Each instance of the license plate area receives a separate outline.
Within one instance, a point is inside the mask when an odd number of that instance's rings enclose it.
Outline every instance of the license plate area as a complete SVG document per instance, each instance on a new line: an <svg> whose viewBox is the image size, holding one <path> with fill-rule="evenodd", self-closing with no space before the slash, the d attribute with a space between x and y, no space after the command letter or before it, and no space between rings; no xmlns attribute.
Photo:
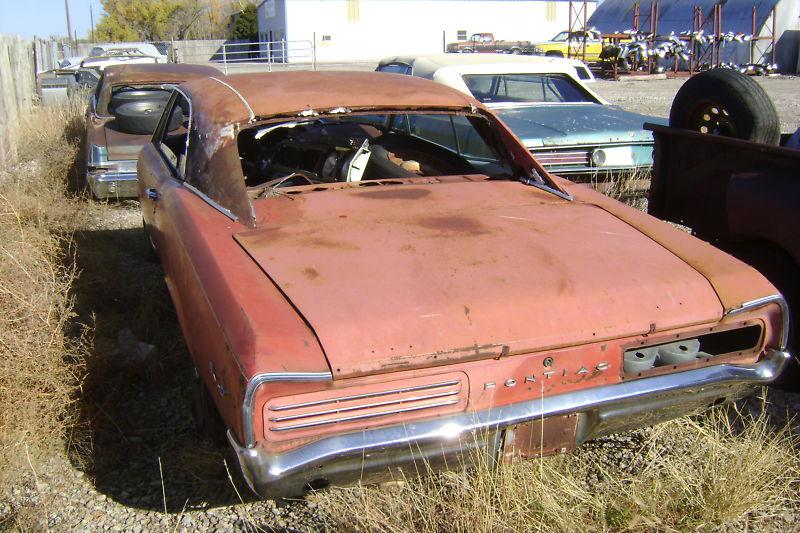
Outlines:
<svg viewBox="0 0 800 533"><path fill-rule="evenodd" d="M503 462L510 463L520 459L528 459L561 453L567 453L575 449L576 433L578 418L577 413L568 415L552 416L509 427L505 430L503 442L502 457Z"/></svg>

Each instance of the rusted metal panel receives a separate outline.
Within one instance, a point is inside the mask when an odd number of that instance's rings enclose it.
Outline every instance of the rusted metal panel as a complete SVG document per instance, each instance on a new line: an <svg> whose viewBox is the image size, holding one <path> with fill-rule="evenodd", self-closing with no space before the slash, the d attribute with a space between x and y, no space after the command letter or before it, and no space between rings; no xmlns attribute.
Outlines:
<svg viewBox="0 0 800 533"><path fill-rule="evenodd" d="M578 414L568 414L568 415L548 417L518 425L506 430L504 437L502 456L503 462L511 463L518 459L528 459L573 451L576 443L576 432L578 420Z"/></svg>
<svg viewBox="0 0 800 533"><path fill-rule="evenodd" d="M137 64L135 65L116 65L110 66L104 70L98 95L97 107L99 115L108 115L108 107L113 87L126 84L144 85L152 83L180 83L193 79L202 78L210 76L221 75L220 71L210 66L177 64Z"/></svg>
<svg viewBox="0 0 800 533"><path fill-rule="evenodd" d="M475 359L502 357L547 347L564 346L718 320L723 312L709 282L675 255L602 210L586 204L568 202L542 191L514 182L459 182L420 186L404 185L318 192L261 200L258 208L284 220L279 224L264 224L257 230L236 234L236 238L311 325L320 340L333 370L334 378Z"/></svg>

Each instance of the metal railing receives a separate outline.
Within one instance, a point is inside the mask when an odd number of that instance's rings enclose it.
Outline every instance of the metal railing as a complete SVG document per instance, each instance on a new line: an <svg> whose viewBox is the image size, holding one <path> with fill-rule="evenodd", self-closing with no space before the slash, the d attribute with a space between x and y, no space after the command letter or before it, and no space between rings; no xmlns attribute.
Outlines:
<svg viewBox="0 0 800 533"><path fill-rule="evenodd" d="M264 70L271 71L276 68L286 69L290 66L310 65L312 70L316 70L316 51L312 42L308 40L299 41L270 41L229 43L194 45L188 43L175 46L174 53L177 63L210 64L220 67L226 75L232 71L249 71Z"/></svg>

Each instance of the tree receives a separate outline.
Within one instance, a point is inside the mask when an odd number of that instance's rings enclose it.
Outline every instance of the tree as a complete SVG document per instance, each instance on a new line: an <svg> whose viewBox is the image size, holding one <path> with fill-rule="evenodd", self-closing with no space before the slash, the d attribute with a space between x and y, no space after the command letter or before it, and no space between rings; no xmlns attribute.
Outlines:
<svg viewBox="0 0 800 533"><path fill-rule="evenodd" d="M248 3L241 11L236 18L230 34L231 39L254 41L258 41L258 31L257 6L252 3Z"/></svg>
<svg viewBox="0 0 800 533"><path fill-rule="evenodd" d="M192 38L223 38L227 36L228 22L231 14L243 8L245 4L240 0L101 0L105 12L95 27L96 39L103 41L154 41L177 40Z"/></svg>

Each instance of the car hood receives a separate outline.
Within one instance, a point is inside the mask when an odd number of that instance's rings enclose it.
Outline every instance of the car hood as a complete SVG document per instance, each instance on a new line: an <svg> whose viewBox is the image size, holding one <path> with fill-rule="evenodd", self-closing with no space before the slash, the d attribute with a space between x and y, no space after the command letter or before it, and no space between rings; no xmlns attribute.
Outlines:
<svg viewBox="0 0 800 533"><path fill-rule="evenodd" d="M645 142L652 143L652 133L642 129L644 123L666 124L666 120L658 117L648 116L626 111L616 106L596 104L558 104L554 105L524 106L493 109L521 140L529 148L583 144L589 144L631 142Z"/></svg>
<svg viewBox="0 0 800 533"><path fill-rule="evenodd" d="M263 200L259 210L268 213L260 228L235 234L235 238L291 302L317 335L335 378L496 357L586 343L719 320L722 314L720 303L708 281L671 252L601 208L590 204L564 201L538 189L515 182L478 182L400 185L315 192Z"/></svg>

